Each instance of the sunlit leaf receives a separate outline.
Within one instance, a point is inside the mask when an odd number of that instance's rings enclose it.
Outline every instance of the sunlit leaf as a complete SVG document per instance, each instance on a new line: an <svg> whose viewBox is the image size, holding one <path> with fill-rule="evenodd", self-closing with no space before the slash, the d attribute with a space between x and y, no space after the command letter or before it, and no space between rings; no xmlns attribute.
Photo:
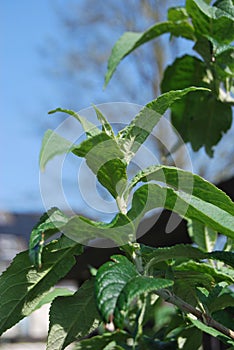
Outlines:
<svg viewBox="0 0 234 350"><path fill-rule="evenodd" d="M154 263L158 263L158 262L172 259L174 260L183 258L195 260L205 259L206 258L206 254L199 249L194 247L190 245L183 244L179 244L171 247L166 247L156 248L143 245L141 247L142 255L145 262L145 263L149 263L149 265L153 265Z"/></svg>
<svg viewBox="0 0 234 350"><path fill-rule="evenodd" d="M117 300L122 290L128 281L134 277L138 275L135 267L125 256L121 256L113 256L112 259L114 261L110 261L101 266L98 271L96 277L96 282L95 287L96 291L97 303L99 310L103 318L108 323L114 312L116 306Z"/></svg>
<svg viewBox="0 0 234 350"><path fill-rule="evenodd" d="M126 215L122 214L117 214L111 222L109 223L94 221L82 216L76 215L70 218L66 225L65 224L63 228L63 232L66 236L75 241L82 244L87 244L90 240L98 238L103 238L112 240L115 244L120 245L126 244L130 241L135 238L135 228L133 223L129 219Z"/></svg>
<svg viewBox="0 0 234 350"><path fill-rule="evenodd" d="M85 157L87 164L97 177L99 181L112 195L115 199L119 195L125 187L123 184L123 188L119 186L121 182L123 183L127 181L126 167L127 163L123 160L125 156L115 139L110 136L105 132L101 133L88 139L83 142L73 150L73 153L80 157Z"/></svg>
<svg viewBox="0 0 234 350"><path fill-rule="evenodd" d="M217 232L201 223L195 220L188 220L188 232L193 241L193 242L197 244L199 248L203 249L205 251L212 251L215 245L217 238Z"/></svg>
<svg viewBox="0 0 234 350"><path fill-rule="evenodd" d="M225 274L225 272L206 263L197 262L193 261L189 261L181 264L178 266L176 266L176 271L188 271L189 274L192 271L198 272L202 274L211 276L211 278L215 280L216 284L220 282L225 281L230 284L234 283L234 278L229 275Z"/></svg>
<svg viewBox="0 0 234 350"><path fill-rule="evenodd" d="M51 303L54 299L60 296L69 296L73 295L74 292L73 292L67 288L57 287L55 288L54 288L45 295L44 298L42 298L36 306L35 305L34 311L40 308L45 304Z"/></svg>
<svg viewBox="0 0 234 350"><path fill-rule="evenodd" d="M102 131L104 132L109 136L113 138L115 137L113 130L110 124L106 118L100 110L94 105L93 106L93 107L96 113L98 119L101 123L102 125Z"/></svg>
<svg viewBox="0 0 234 350"><path fill-rule="evenodd" d="M125 154L125 159L128 164L139 148L144 142L150 134L168 108L172 106L174 102L181 99L185 95L198 90L208 90L202 87L197 87L191 86L187 88L182 90L169 91L163 94L156 99L148 103L137 115L131 122L131 123L118 133L118 142L122 150Z"/></svg>
<svg viewBox="0 0 234 350"><path fill-rule="evenodd" d="M181 262L181 258L184 261L188 261L185 265L191 263L191 269L198 269L199 267L195 262L200 260L209 259L221 261L230 266L234 268L234 256L232 252L216 251L208 253L201 250L190 245L180 244L170 247L155 248L143 245L141 247L142 255L145 265L145 270L149 275L154 266L160 262L169 260L177 261ZM210 266L211 271L207 266L200 265L200 270L203 270L217 278L218 281L225 279L229 282L233 280L234 276L228 269L226 272L224 268L219 272L219 268L215 269ZM193 262L189 261L193 259Z"/></svg>
<svg viewBox="0 0 234 350"><path fill-rule="evenodd" d="M167 19L170 21L176 22L181 21L188 19L188 14L185 8L186 7L172 7L168 9L168 14Z"/></svg>
<svg viewBox="0 0 234 350"><path fill-rule="evenodd" d="M52 287L63 277L64 277L75 263L74 255L78 255L82 253L83 249L80 245L74 242L70 241L70 247L67 243L68 239L65 237L61 237L59 245L58 242L52 242L44 248L42 255L43 263L42 267L38 272L30 261L28 251L23 252L18 254L5 272L0 276L0 335L9 328L10 328L24 317L29 315L42 301L46 296ZM63 248L63 241L67 242Z"/></svg>
<svg viewBox="0 0 234 350"><path fill-rule="evenodd" d="M191 194L218 207L231 214L233 214L234 210L234 203L227 194L218 188L213 184L198 175L185 170L179 168L162 165L155 165L142 170L131 180L130 187L132 188L141 181L143 182L156 181L164 182L166 184L179 191L182 191L186 193Z"/></svg>
<svg viewBox="0 0 234 350"><path fill-rule="evenodd" d="M157 207L162 207L171 210L188 219L194 219L230 237L234 237L234 219L233 215L234 209L234 204L228 196L223 192L207 181L198 176L186 171L181 170L173 167L158 166L148 168L137 174L130 184L130 189L134 187L139 181L158 181L166 183L168 187L162 187L157 184L150 183L142 186L136 190L133 196L132 205L128 215L132 220L138 215L138 219L144 215L147 211Z"/></svg>
<svg viewBox="0 0 234 350"><path fill-rule="evenodd" d="M234 25L233 2L226 1L224 6L220 5L221 1L218 2L212 6L205 3L205 1L199 0L186 0L186 9L192 20L197 35L208 35L219 41L224 43L228 43L234 40Z"/></svg>
<svg viewBox="0 0 234 350"><path fill-rule="evenodd" d="M85 118L81 116L77 113L71 110L69 110L61 108L57 108L57 109L50 111L49 114L52 114L58 112L62 112L74 117L77 121L79 121L83 128L88 138L96 135L100 133L100 130L98 129L96 125L88 121L87 118Z"/></svg>
<svg viewBox="0 0 234 350"><path fill-rule="evenodd" d="M157 37L165 33L170 33L174 36L182 36L188 39L194 39L194 34L193 27L186 21L175 22L173 21L164 22L155 24L144 32L143 33L129 32L124 33L121 37L116 43L112 50L111 56L108 61L108 70L106 74L105 81L105 86L107 85L116 69L121 60L133 51L140 46Z"/></svg>
<svg viewBox="0 0 234 350"><path fill-rule="evenodd" d="M75 145L52 130L47 130L42 141L42 143L39 160L40 162L40 168L42 171L46 168L45 167L49 160L53 159L55 156L68 153L72 151L75 147Z"/></svg>
<svg viewBox="0 0 234 350"><path fill-rule="evenodd" d="M101 166L97 173L97 177L100 183L111 193L114 198L121 197L127 185L127 180L126 163L121 160L122 159L117 158L115 159L110 160Z"/></svg>
<svg viewBox="0 0 234 350"><path fill-rule="evenodd" d="M194 306L198 305L197 287L202 287L209 291L213 288L215 282L214 278L210 274L206 273L207 271L202 272L198 270L181 270L176 268L176 271L174 271L175 281L173 290L175 294L188 303Z"/></svg>
<svg viewBox="0 0 234 350"><path fill-rule="evenodd" d="M234 341L230 338L214 328L207 325L206 325L199 320L192 318L194 317L189 317L190 320L192 324L203 332L207 333L216 338L227 344L234 346Z"/></svg>

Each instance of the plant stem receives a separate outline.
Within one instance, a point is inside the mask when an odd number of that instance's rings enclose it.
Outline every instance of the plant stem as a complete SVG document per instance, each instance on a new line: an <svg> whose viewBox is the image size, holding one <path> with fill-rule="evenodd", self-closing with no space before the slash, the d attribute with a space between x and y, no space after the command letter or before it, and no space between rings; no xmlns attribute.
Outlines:
<svg viewBox="0 0 234 350"><path fill-rule="evenodd" d="M137 339L142 335L143 331L142 326L145 313L146 309L147 302L146 301L146 295L144 295L143 305L142 303L142 305L140 314L138 320L138 326Z"/></svg>
<svg viewBox="0 0 234 350"><path fill-rule="evenodd" d="M118 208L121 213L125 215L127 214L127 204L122 195L121 197L119 196L117 196L116 201Z"/></svg>
<svg viewBox="0 0 234 350"><path fill-rule="evenodd" d="M163 289L159 290L158 289L155 293L161 297L166 301L180 308L183 312L188 313L190 313L197 317L197 319L204 323L204 324L213 328L219 331L225 335L233 339L234 339L234 331L224 326L212 318L211 316L204 312L202 312L186 302L180 298L172 294L169 290Z"/></svg>
<svg viewBox="0 0 234 350"><path fill-rule="evenodd" d="M138 272L139 272L141 275L144 271L142 260L141 249L139 243L135 242L136 243L132 243L132 245L134 249L132 254L132 258L134 262Z"/></svg>

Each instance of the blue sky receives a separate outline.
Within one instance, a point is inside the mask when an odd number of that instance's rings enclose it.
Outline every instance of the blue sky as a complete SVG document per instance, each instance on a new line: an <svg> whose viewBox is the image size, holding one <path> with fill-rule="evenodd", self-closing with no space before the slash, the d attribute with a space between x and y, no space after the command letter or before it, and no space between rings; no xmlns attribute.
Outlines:
<svg viewBox="0 0 234 350"><path fill-rule="evenodd" d="M47 111L59 106L63 106L63 97L60 85L46 74L46 66L51 64L50 57L41 54L41 49L50 43L51 37L66 46L68 38L61 32L57 15L55 10L58 3L60 3L60 9L65 8L66 2L55 0L42 0L38 1L22 0L18 1L10 0L0 0L0 94L1 116L1 133L0 156L1 163L0 182L0 210L21 212L22 211L40 212L44 211L39 188L39 171L38 160L42 137L48 127L53 128L57 124L47 116ZM115 91L117 78L111 82L111 88L103 92L102 87L103 81L96 80L91 71L87 79L93 80L97 89L96 100L92 96L79 100L79 91L74 89L77 96L77 109L89 107L91 103L101 103L107 101L111 89ZM223 146L218 153L219 159L214 158L209 164L210 180L215 169L218 163L222 172L222 154L226 148L224 139ZM204 152L200 151L199 162L204 162ZM113 39L113 44L120 33L116 32ZM126 66L122 64L119 68L124 72ZM230 145L230 134L226 138ZM84 38L85 33L81 33L80 38ZM88 51L88 47L84 47L83 52ZM121 97L117 90L117 96ZM70 86L71 92L74 87ZM178 0L177 4L182 2Z"/></svg>
<svg viewBox="0 0 234 350"><path fill-rule="evenodd" d="M61 57L53 57L53 54L58 53L61 48L71 45L81 45L85 41L85 33L78 33L78 38L73 38L73 43L69 43L69 38L60 29L58 18L58 9L67 12L66 2L56 0L52 1L44 0L37 1L23 0L19 1L3 0L0 3L0 23L1 28L0 45L0 78L1 128L2 132L0 154L2 169L0 177L1 188L0 193L0 210L21 212L22 211L43 211L44 209L41 199L39 184L39 172L38 161L42 137L47 127L56 127L56 122L48 117L47 111L63 105L62 84L57 75L57 69L59 74L59 64L63 63ZM110 100L110 91L116 93L117 101L124 100L119 92L115 82L111 82L112 86L104 92L102 88L104 80L94 76L94 72L90 71L88 76L83 78L91 81L97 91L94 97L87 93L80 96L79 87L75 86L68 87L77 98L77 109L88 107L93 103L100 103ZM52 56L47 58L47 53L42 56L41 52L51 43L51 38L59 43L58 51L52 49L48 51ZM54 62L55 80L46 73L46 69L52 66ZM112 30L113 44L122 33L121 27L119 32ZM87 46L83 48L84 56L89 49ZM80 6L82 1L77 2ZM127 68L122 66L123 71ZM129 73L129 66L126 71Z"/></svg>
<svg viewBox="0 0 234 350"><path fill-rule="evenodd" d="M19 211L30 210L34 211L32 205L36 205L36 210L42 210L38 182L38 157L41 141L42 133L38 127L38 119L42 119L47 117L46 113L59 98L53 86L43 73L43 64L40 58L39 49L47 39L49 34L56 31L56 23L51 2L46 0L36 1L20 0L22 1L2 0L0 4L0 20L1 32L0 43L1 47L0 54L0 69L1 117L1 162L2 166L1 177L1 191L0 210L12 210Z"/></svg>

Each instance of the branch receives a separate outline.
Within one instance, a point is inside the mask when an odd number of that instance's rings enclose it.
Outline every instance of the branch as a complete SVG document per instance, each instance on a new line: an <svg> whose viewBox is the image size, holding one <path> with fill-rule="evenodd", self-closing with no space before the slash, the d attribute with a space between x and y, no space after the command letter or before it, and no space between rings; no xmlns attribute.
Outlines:
<svg viewBox="0 0 234 350"><path fill-rule="evenodd" d="M204 324L213 328L217 330L234 340L234 331L224 326L212 318L211 316L204 312L202 312L178 297L172 294L169 290L163 289L156 291L155 293L161 297L166 301L180 308L183 312L188 313L190 313L197 317L197 319L204 323Z"/></svg>

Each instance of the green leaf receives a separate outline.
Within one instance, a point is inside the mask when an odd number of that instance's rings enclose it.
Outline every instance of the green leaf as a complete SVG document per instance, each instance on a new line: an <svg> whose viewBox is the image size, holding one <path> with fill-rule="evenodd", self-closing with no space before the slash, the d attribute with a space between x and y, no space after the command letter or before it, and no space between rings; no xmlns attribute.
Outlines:
<svg viewBox="0 0 234 350"><path fill-rule="evenodd" d="M77 156L85 158L88 166L98 177L99 182L116 198L123 187L120 183L125 182L127 177L126 172L126 164L124 160L124 155L116 141L105 132L100 132L90 137L79 145L73 144L56 133L51 130L48 130L45 135L43 141L40 156L40 166L43 170L47 162L55 156L60 154L72 152Z"/></svg>
<svg viewBox="0 0 234 350"><path fill-rule="evenodd" d="M210 313L211 314L217 311L230 307L234 306L234 293L228 288L230 287L224 287L223 283L220 283L213 288L205 299L205 304Z"/></svg>
<svg viewBox="0 0 234 350"><path fill-rule="evenodd" d="M174 22L181 21L188 19L188 14L185 8L183 7L172 7L168 9L168 14L167 19Z"/></svg>
<svg viewBox="0 0 234 350"><path fill-rule="evenodd" d="M147 269L149 269L152 265L162 261L164 261L172 259L174 260L183 258L197 260L204 259L207 257L206 254L199 249L194 247L190 245L183 244L179 244L171 247L155 248L142 245L141 248L142 254L144 261L148 264Z"/></svg>
<svg viewBox="0 0 234 350"><path fill-rule="evenodd" d="M87 281L80 287L76 293L71 296L61 297L56 298L53 303L50 310L50 324L47 345L47 350L60 350L64 348L75 340L86 336L97 328L99 324L99 316L96 308L94 294L94 285L92 280Z"/></svg>
<svg viewBox="0 0 234 350"><path fill-rule="evenodd" d="M233 19L234 17L234 13L233 0L216 0L214 4L215 7L216 5L216 7L221 9L231 16Z"/></svg>
<svg viewBox="0 0 234 350"><path fill-rule="evenodd" d="M82 340L73 347L73 350L88 350L92 349L99 350L110 350L125 349L121 347L117 347L117 346L122 345L126 345L126 342L129 337L129 336L126 332L117 330L119 331L117 331L112 333L105 333L102 335L95 336L89 339ZM106 347L109 345L111 347Z"/></svg>
<svg viewBox="0 0 234 350"><path fill-rule="evenodd" d="M214 6L210 6L202 0L186 0L186 9L192 20L195 30L196 34L202 36L211 36L216 40L223 43L228 43L234 40L234 23L233 4L230 2L226 2L224 7L219 5L219 7Z"/></svg>
<svg viewBox="0 0 234 350"><path fill-rule="evenodd" d="M191 92L202 91L209 91L209 89L205 87L199 86L190 86L180 90L181 89L173 90L169 91L162 94L156 99L150 102L146 105L146 108L151 109L158 113L163 115L169 107L170 108L175 102L175 101L179 100L189 93Z"/></svg>
<svg viewBox="0 0 234 350"><path fill-rule="evenodd" d="M87 164L96 175L100 167L108 161L113 159L120 158L124 158L124 156L118 145L116 141L109 136L105 132L101 132L101 133L90 138L84 141L73 150L74 154L80 157L85 157Z"/></svg>
<svg viewBox="0 0 234 350"><path fill-rule="evenodd" d="M138 212L138 218L143 217L146 212L159 207L171 210L188 219L194 219L230 237L234 238L234 230L233 232L234 222L233 211L234 205L230 199L223 192L218 190L209 183L201 178L193 175L188 172L179 171L177 173L179 185L174 185L178 188L174 189L169 187L162 187L156 184L143 185L134 192L132 203L132 207L128 213L128 217L133 220ZM173 174L173 168L163 168L164 172L169 175L165 181L173 185L174 181L172 176L171 180L169 176ZM191 186L191 176L196 182L192 188ZM157 173L155 176L152 171L152 178L157 179ZM178 169L174 168L175 176ZM196 184L200 184L199 188Z"/></svg>
<svg viewBox="0 0 234 350"><path fill-rule="evenodd" d="M60 210L55 207L49 210L49 211L42 215L38 223L34 227L32 231L30 236L29 247L29 255L32 262L37 268L41 268L42 263L41 260L41 256L43 248L44 241L50 237L55 233L60 232L61 227L68 221L68 217Z"/></svg>
<svg viewBox="0 0 234 350"><path fill-rule="evenodd" d="M76 215L69 219L67 223L63 228L63 233L68 237L74 241L83 244L87 244L91 239L102 238L109 239L115 242L115 244L122 245L126 244L130 241L134 240L135 234L135 228L133 223L129 219L126 215L121 214L117 214L114 218L110 223L99 222L91 220L85 217Z"/></svg>
<svg viewBox="0 0 234 350"><path fill-rule="evenodd" d="M101 122L102 126L102 131L106 133L106 134L112 138L116 138L115 137L113 130L111 126L105 117L99 109L94 105L93 106L93 107L96 113L96 115L99 121Z"/></svg>
<svg viewBox="0 0 234 350"><path fill-rule="evenodd" d="M234 204L227 195L205 180L200 177L189 172L172 167L157 166L155 167L150 167L141 172L134 178L129 187L130 189L140 181L148 181L152 180L166 183L168 187L162 187L156 184L143 185L134 192L132 203L132 207L128 213L129 218L133 220L138 214L138 218L143 217L146 212L158 207L162 207L171 210L188 219L194 219L230 237L234 237L234 219L233 215L234 209ZM174 187L170 189L169 185Z"/></svg>
<svg viewBox="0 0 234 350"><path fill-rule="evenodd" d="M224 81L226 78L234 76L234 72L233 53L234 49L233 45L223 44L218 43L216 40L211 37L206 37L208 38L201 37L196 43L193 48L195 50L199 53L206 63L207 67L213 71L213 76L219 85L219 80ZM219 97L221 100L220 96Z"/></svg>
<svg viewBox="0 0 234 350"><path fill-rule="evenodd" d="M76 242L83 244L87 244L92 239L103 238L112 240L119 245L123 245L130 241L135 239L135 228L133 224L126 215L120 213L116 215L110 223L94 221L82 216L76 215L70 218L66 217L58 208L53 208L46 214L44 214L40 222L33 230L30 241L30 254L32 261L38 268L38 262L41 267L41 256L44 240L43 232L45 233L45 237L47 238L56 232L62 231L66 237L63 237L63 246L61 246L60 240L56 243L59 249L68 248Z"/></svg>
<svg viewBox="0 0 234 350"><path fill-rule="evenodd" d="M79 157L85 157L87 164L93 172L97 175L100 182L115 198L120 195L119 191L126 187L122 185L126 182L127 175L126 174L126 163L120 159L124 159L124 154L120 149L116 141L111 127L99 110L95 107L94 107L99 119L103 123L104 132L102 132L92 124L73 111L65 110L60 108L50 112L53 113L58 111L67 113L73 116L80 121L89 138L81 143L80 145L75 145L70 142L51 130L48 130L45 135L43 141L40 156L40 166L43 170L47 162L55 156L60 154L72 152Z"/></svg>
<svg viewBox="0 0 234 350"><path fill-rule="evenodd" d="M217 144L225 132L231 127L232 119L232 111L230 106L217 100L216 91L211 92L206 92L196 91L193 95L189 94L182 99L171 106L171 119L174 126L185 142L190 142L194 151L198 150L204 145L208 156L213 156L213 146ZM162 92L178 89L182 89L192 85L196 85L213 88L214 82L212 75L206 69L206 65L200 59L186 55L176 59L174 63L165 70L163 80L161 84Z"/></svg>
<svg viewBox="0 0 234 350"><path fill-rule="evenodd" d="M224 80L229 77L232 78L234 77L234 59L233 61L234 55L234 47L230 45L226 45L217 50L216 55L215 66L217 74L219 78L220 79Z"/></svg>
<svg viewBox="0 0 234 350"><path fill-rule="evenodd" d="M122 290L128 281L134 277L138 274L135 267L125 256L116 255L112 257L112 261L106 263L99 268L96 277L96 282L95 287L96 291L97 305L100 312L105 322L109 322L114 312L116 305L117 300Z"/></svg>
<svg viewBox="0 0 234 350"><path fill-rule="evenodd" d="M174 282L170 280L166 279L158 278L154 278L143 276L136 276L129 280L125 285L119 294L116 305L114 313L114 321L115 325L119 328L123 328L125 317L126 319L129 309L129 307L133 300L143 294L147 294L154 291L172 286Z"/></svg>
<svg viewBox="0 0 234 350"><path fill-rule="evenodd" d="M104 132L88 139L83 142L73 150L73 153L80 157L85 157L87 164L92 171L97 175L99 181L103 186L107 188L110 193L116 198L125 187L119 186L120 182L125 183L127 178L126 169L126 164L124 160L124 155L115 139L109 136Z"/></svg>
<svg viewBox="0 0 234 350"><path fill-rule="evenodd" d="M212 284L212 280L216 280L217 282L224 281L228 283L233 283L234 276L231 269L225 268L220 269L212 267L210 265L202 263L197 263L196 261L208 259L217 260L221 261L228 265L232 267L234 266L234 256L232 252L215 251L210 253L204 252L199 249L189 245L180 244L172 247L158 248L154 248L142 245L141 247L142 257L143 261L145 265L145 273L149 275L154 275L155 270L160 262L167 261L174 261L176 266L174 268L182 271L185 270L185 275L190 276L194 272L198 272L197 275L199 280L202 276L198 276L199 274L206 274L208 282ZM164 266L163 270L167 269ZM177 279L179 275L177 272ZM194 280L195 280L195 275L193 276ZM180 263L182 259L183 263Z"/></svg>
<svg viewBox="0 0 234 350"><path fill-rule="evenodd" d="M203 332L204 332L211 335L212 336L220 340L225 343L230 345L234 345L234 341L230 338L214 328L210 327L207 325L198 320L188 316L188 317L192 324Z"/></svg>
<svg viewBox="0 0 234 350"><path fill-rule="evenodd" d="M40 167L43 171L45 167L49 160L58 155L71 152L78 146L69 141L58 134L51 130L47 130L44 136L40 153ZM94 124L90 123L87 119L83 117L71 110L61 109L63 108L58 108L48 113L50 114L58 112L63 112L68 114L72 116L80 122L88 138L89 138L99 135L101 132Z"/></svg>
<svg viewBox="0 0 234 350"><path fill-rule="evenodd" d="M201 177L188 171L182 170L182 169L170 166L158 165L154 165L140 171L132 180L129 186L129 190L133 189L133 187L140 182L144 182L155 181L163 182L174 189L188 194L192 194L196 197L208 202L224 210L231 214L234 214L234 204L232 200L226 194L226 193L219 189L214 185Z"/></svg>
<svg viewBox="0 0 234 350"><path fill-rule="evenodd" d="M64 277L75 263L74 255L78 255L82 253L83 248L79 245L75 243L69 247L63 248L63 240L68 241L67 237L63 237L59 240L51 243L44 248L42 256L44 262L42 267L39 272L33 267L29 259L28 250L17 255L9 267L0 277L0 335L9 328L31 313L49 292L51 287L55 285L62 277Z"/></svg>
<svg viewBox="0 0 234 350"><path fill-rule="evenodd" d="M121 197L127 185L127 180L126 163L121 160L122 159L117 158L108 161L100 167L100 168L97 173L97 177L99 181L111 194L114 198Z"/></svg>
<svg viewBox="0 0 234 350"><path fill-rule="evenodd" d="M175 280L173 290L175 294L188 303L194 306L198 305L197 287L202 287L209 291L211 290L214 284L214 278L210 275L204 272L191 270L180 270L182 271L176 269L174 272Z"/></svg>
<svg viewBox="0 0 234 350"><path fill-rule="evenodd" d="M71 110L70 110L59 108L56 109L49 112L49 114L52 114L58 112L62 112L72 116L78 121L79 121L83 128L88 138L96 135L100 133L100 131L95 124L94 124L90 122L85 118L81 116L77 113Z"/></svg>
<svg viewBox="0 0 234 350"><path fill-rule="evenodd" d="M54 299L60 296L69 296L73 295L73 292L70 290L66 288L65 288L57 287L59 288L55 288L48 292L39 302L35 307L33 311L34 311L40 308L45 304L51 303Z"/></svg>
<svg viewBox="0 0 234 350"><path fill-rule="evenodd" d="M234 268L234 256L233 252L221 251L215 251L213 252L207 253L207 257L213 259L221 261L228 265L229 265Z"/></svg>
<svg viewBox="0 0 234 350"><path fill-rule="evenodd" d="M108 69L105 78L105 86L107 85L116 69L121 60L133 51L140 46L161 35L165 33L170 33L174 36L182 36L188 39L193 40L194 36L194 31L191 25L186 21L175 22L173 21L168 21L164 22L155 24L144 32L143 33L129 32L124 33L116 43L112 50L111 56L108 61Z"/></svg>
<svg viewBox="0 0 234 350"><path fill-rule="evenodd" d="M193 86L182 90L170 91L161 95L156 99L148 103L137 115L132 121L132 122L117 134L118 142L121 148L125 155L125 160L128 164L139 148L144 142L150 134L159 121L162 116L166 111L176 101L182 98L182 97L190 92L193 92L197 90L206 90L206 89Z"/></svg>
<svg viewBox="0 0 234 350"><path fill-rule="evenodd" d="M217 238L217 232L201 223L195 220L188 220L188 232L194 243L195 243L199 246L198 247L205 251L209 251L208 252L212 251L215 245Z"/></svg>
<svg viewBox="0 0 234 350"><path fill-rule="evenodd" d="M193 261L188 261L176 266L176 271L188 271L188 273L192 272L192 271L200 273L206 275L211 276L211 278L215 280L216 284L217 283L224 281L230 284L234 283L234 278L224 273L223 271L213 267L208 264L204 263L200 263Z"/></svg>
<svg viewBox="0 0 234 350"><path fill-rule="evenodd" d="M54 132L55 131L49 129L46 132L43 139L41 148L39 160L40 164L40 168L43 172L48 161L55 157L55 156L71 152L75 146L75 145L58 134Z"/></svg>
<svg viewBox="0 0 234 350"><path fill-rule="evenodd" d="M193 100L189 97L184 99L184 106L180 101L172 110L172 121L177 130L181 135L186 143L188 140L191 144L194 151L198 151L204 145L207 154L211 157L213 157L214 147L221 139L224 133L230 129L232 122L232 113L231 106L219 101L210 95L197 93ZM185 122L184 126L180 125L184 122ZM181 117L184 119L180 122ZM187 123L186 121L185 114L187 118Z"/></svg>
<svg viewBox="0 0 234 350"><path fill-rule="evenodd" d="M159 310L159 315L156 316L156 321L159 320L159 324L160 330L160 313L162 313L163 314L163 318L166 320L162 307L162 304L168 311L169 318L168 318L166 323L162 325L166 326L165 333L165 337L168 339L176 339L178 335L182 330L186 328L186 323L184 317L185 316L180 313L179 314L175 308L171 308L171 305L169 304L164 305L164 301L161 297L158 301L156 309L157 314ZM176 340L176 344L174 348L176 348L177 342Z"/></svg>
<svg viewBox="0 0 234 350"><path fill-rule="evenodd" d="M222 325L226 327L228 329L232 330L232 334L230 336L232 335L233 347L234 347L233 329L233 321L234 307L230 307L224 310L220 310L213 313L213 318ZM233 348L228 348L229 350L233 350Z"/></svg>
<svg viewBox="0 0 234 350"><path fill-rule="evenodd" d="M196 42L194 46L193 45L193 49L199 53L199 54L204 60L208 67L211 65L211 61L212 63L215 59L215 49L212 44L211 37L209 41L208 38L200 37Z"/></svg>
<svg viewBox="0 0 234 350"><path fill-rule="evenodd" d="M172 64L168 66L164 72L164 76L161 85L161 89L163 93L173 90L183 89L192 86L198 86L207 87L209 86L208 82L205 82L204 79L207 75L206 70L206 64L196 57L188 55L185 55L176 59Z"/></svg>
<svg viewBox="0 0 234 350"><path fill-rule="evenodd" d="M194 349L192 350L197 350L201 349L202 341L202 332L198 329L195 327L190 327L186 329L183 329L181 333L180 332L178 340L179 344L181 339L183 343L183 345L182 349L185 350L189 350Z"/></svg>

